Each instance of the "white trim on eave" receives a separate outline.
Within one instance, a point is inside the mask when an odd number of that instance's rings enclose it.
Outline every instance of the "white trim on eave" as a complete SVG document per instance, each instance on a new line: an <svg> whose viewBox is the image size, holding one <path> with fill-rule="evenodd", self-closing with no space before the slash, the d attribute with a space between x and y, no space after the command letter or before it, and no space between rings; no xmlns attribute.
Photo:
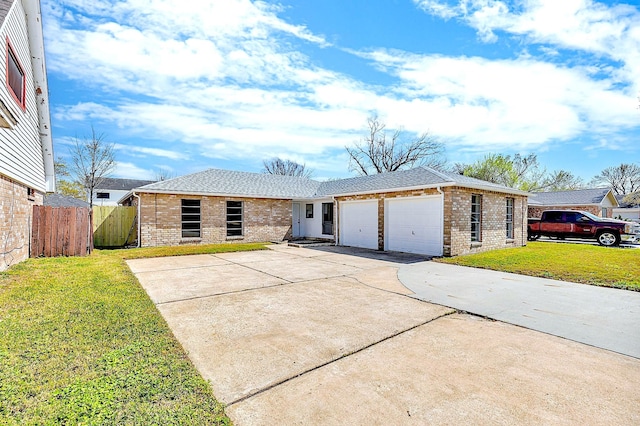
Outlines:
<svg viewBox="0 0 640 426"><path fill-rule="evenodd" d="M33 89L36 95L39 130L44 166L46 192L55 192L55 178L53 145L51 133L51 126L49 104L49 95L45 61L44 40L43 36L42 19L39 0L21 0L25 11L27 26L29 45L31 56L34 85Z"/></svg>

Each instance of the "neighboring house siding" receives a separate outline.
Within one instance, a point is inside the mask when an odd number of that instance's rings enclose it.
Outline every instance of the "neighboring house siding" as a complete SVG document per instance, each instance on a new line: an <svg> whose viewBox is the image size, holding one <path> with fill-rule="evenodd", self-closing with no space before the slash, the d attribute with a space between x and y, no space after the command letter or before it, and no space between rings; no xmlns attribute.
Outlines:
<svg viewBox="0 0 640 426"><path fill-rule="evenodd" d="M9 110L18 123L10 129L0 127L0 173L39 191L46 192L43 156L39 130L38 115L34 85L25 14L21 1L16 1L8 14L4 23L0 29L0 62L2 70L0 72L0 99ZM8 37L26 76L25 88L25 98L26 108L23 112L7 89L6 66L7 56L6 41Z"/></svg>
<svg viewBox="0 0 640 426"><path fill-rule="evenodd" d="M176 245L186 243L196 243L257 242L280 241L290 238L292 221L291 210L291 200L283 200L225 197L177 195L173 194L154 194L142 193L140 210L141 220L141 229L140 242L142 247ZM181 199L200 200L201 216L201 238L182 238L181 219ZM243 237L226 237L226 201L242 201L244 210Z"/></svg>
<svg viewBox="0 0 640 426"><path fill-rule="evenodd" d="M102 206L118 206L118 201L129 193L129 190L123 190L101 189L95 189L93 200L93 205ZM109 198L107 199L101 198L97 198L97 193L109 193Z"/></svg>
<svg viewBox="0 0 640 426"><path fill-rule="evenodd" d="M526 245L527 207L527 197L517 196L501 193L475 190L467 188L450 187L442 189L445 193L444 214L444 256L454 256L482 252L496 249L522 246ZM482 195L481 242L471 242L471 198L473 194ZM506 239L506 198L514 198L513 219L514 226L513 239Z"/></svg>
<svg viewBox="0 0 640 426"><path fill-rule="evenodd" d="M25 260L29 257L30 235L32 214L34 205L41 205L43 201L43 193L36 191L31 201L28 196L27 186L0 175L0 217L4 218L0 223L0 271L5 269L14 264Z"/></svg>
<svg viewBox="0 0 640 426"><path fill-rule="evenodd" d="M532 218L541 218L543 212L549 210L576 210L585 211L593 214L597 216L602 216L602 207L594 205L573 205L541 206L529 205L528 210L528 216ZM611 217L613 210L612 208L607 210L607 215L604 217Z"/></svg>

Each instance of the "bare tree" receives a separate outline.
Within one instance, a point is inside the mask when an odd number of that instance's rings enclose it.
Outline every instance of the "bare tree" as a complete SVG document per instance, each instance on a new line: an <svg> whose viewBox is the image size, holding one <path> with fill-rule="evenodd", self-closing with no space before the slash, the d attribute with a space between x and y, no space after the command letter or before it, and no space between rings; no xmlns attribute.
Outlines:
<svg viewBox="0 0 640 426"><path fill-rule="evenodd" d="M387 137L386 124L382 122L376 117L371 117L367 119L369 134L351 147L345 147L350 157L349 169L361 175L366 175L394 171L424 165L438 169L442 169L446 162L443 156L445 146L428 133L424 133L415 139L404 141L402 129L394 131L390 138Z"/></svg>
<svg viewBox="0 0 640 426"><path fill-rule="evenodd" d="M80 141L77 137L74 144L70 149L72 160L71 168L75 175L78 182L82 184L86 192L90 206L92 209L94 191L102 182L107 177L112 173L116 165L114 154L114 144L106 142L104 134L97 134L92 126L91 133L91 138L85 138Z"/></svg>
<svg viewBox="0 0 640 426"><path fill-rule="evenodd" d="M611 187L614 193L618 195L623 195L633 193L640 190L640 166L636 164L625 164L623 163L616 167L609 167L605 169L598 175L593 178L592 183L597 184L606 184Z"/></svg>
<svg viewBox="0 0 640 426"><path fill-rule="evenodd" d="M288 160L283 160L277 157L269 160L263 160L263 166L264 164L263 173L275 175L281 175L303 177L309 178L313 175L313 170L307 169L305 164L300 164L294 161Z"/></svg>
<svg viewBox="0 0 640 426"><path fill-rule="evenodd" d="M156 169L154 173L156 182L157 181L163 181L175 178L176 174L173 172L165 168L159 167L161 168Z"/></svg>

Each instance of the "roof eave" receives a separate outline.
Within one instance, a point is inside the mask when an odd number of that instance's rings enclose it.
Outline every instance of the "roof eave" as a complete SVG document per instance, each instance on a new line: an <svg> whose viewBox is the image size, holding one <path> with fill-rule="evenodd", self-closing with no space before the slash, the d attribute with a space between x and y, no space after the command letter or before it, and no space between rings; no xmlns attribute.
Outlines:
<svg viewBox="0 0 640 426"><path fill-rule="evenodd" d="M223 197L240 198L274 199L277 200L292 200L298 197L286 196L275 196L251 194L218 193L208 192L172 190L163 190L151 189L135 188L130 192L135 192L138 194L146 193L153 194L171 194L193 196ZM126 195L123 199L129 198Z"/></svg>

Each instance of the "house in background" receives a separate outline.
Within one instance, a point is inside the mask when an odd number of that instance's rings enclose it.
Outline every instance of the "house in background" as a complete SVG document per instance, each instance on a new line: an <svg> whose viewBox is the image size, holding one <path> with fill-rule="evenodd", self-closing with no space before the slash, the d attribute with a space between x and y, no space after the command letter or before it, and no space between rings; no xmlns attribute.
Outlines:
<svg viewBox="0 0 640 426"><path fill-rule="evenodd" d="M134 188L154 183L156 181L146 180L125 179L115 178L104 178L95 189L93 196L93 205L100 206L117 206L120 199L127 194Z"/></svg>
<svg viewBox="0 0 640 426"><path fill-rule="evenodd" d="M618 203L611 189L607 188L595 188L593 189L587 189L563 191L531 193L529 200L528 216L534 218L540 218L543 211L548 210L579 210L588 212L598 216L612 218L614 209L618 207Z"/></svg>
<svg viewBox="0 0 640 426"><path fill-rule="evenodd" d="M136 204L139 210L140 245L144 247L182 244L281 241L294 238L310 237L331 240L340 245L441 256L451 256L526 245L527 219L527 193L465 176L443 173L424 166L409 170L326 182L320 182L305 178L212 169L136 188L120 201L124 204Z"/></svg>
<svg viewBox="0 0 640 426"><path fill-rule="evenodd" d="M640 223L640 205L636 204L631 204L624 202L625 195L616 195L616 198L619 204L619 207L613 209L613 217L625 220L628 220Z"/></svg>
<svg viewBox="0 0 640 426"><path fill-rule="evenodd" d="M29 257L31 222L33 206L42 204L45 193L55 191L54 161L51 132L43 37L39 0L0 0L0 42L3 46L0 50L0 62L4 68L0 75L0 271Z"/></svg>

